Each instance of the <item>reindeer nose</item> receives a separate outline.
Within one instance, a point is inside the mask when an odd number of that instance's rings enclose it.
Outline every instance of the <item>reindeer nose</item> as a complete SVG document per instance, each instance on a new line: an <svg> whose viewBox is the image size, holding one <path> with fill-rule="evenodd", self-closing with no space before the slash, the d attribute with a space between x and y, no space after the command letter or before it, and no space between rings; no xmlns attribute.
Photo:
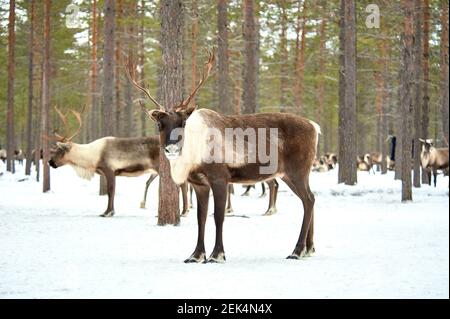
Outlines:
<svg viewBox="0 0 450 319"><path fill-rule="evenodd" d="M179 156L180 150L180 148L175 144L170 144L165 147L165 154L168 159L173 159Z"/></svg>

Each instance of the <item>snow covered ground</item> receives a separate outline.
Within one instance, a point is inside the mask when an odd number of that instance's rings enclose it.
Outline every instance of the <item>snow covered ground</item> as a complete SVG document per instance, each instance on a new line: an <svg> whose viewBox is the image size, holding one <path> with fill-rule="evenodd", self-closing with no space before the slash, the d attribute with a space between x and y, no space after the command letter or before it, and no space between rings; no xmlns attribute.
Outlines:
<svg viewBox="0 0 450 319"><path fill-rule="evenodd" d="M116 217L108 219L97 217L106 208L106 197L97 197L98 177L90 182L79 179L69 166L51 171L52 191L46 194L41 193L41 185L30 178L24 180L23 167L16 176L5 173L4 165L0 165L0 216L0 298L239 298L449 298L449 215L448 178L439 177L437 189L426 186L414 190L414 203L400 203L400 183L390 174L386 176L358 173L359 184L353 188L335 184L337 171L311 174L311 184L316 196L315 233L316 255L299 261L285 259L291 252L298 238L302 215L301 203L282 182L278 199L278 214L270 217L261 216L268 203L268 197L259 199L260 187L248 197L241 197L242 187L236 186L236 195L232 198L235 214L247 217L226 217L224 229L224 239L227 262L223 264L184 264L183 260L193 252L197 235L196 213L193 209L179 226L156 227L157 197L157 179L151 186L146 210L139 208L146 176L135 178L117 178ZM211 253L214 243L214 219L208 217L206 243L207 254Z"/></svg>

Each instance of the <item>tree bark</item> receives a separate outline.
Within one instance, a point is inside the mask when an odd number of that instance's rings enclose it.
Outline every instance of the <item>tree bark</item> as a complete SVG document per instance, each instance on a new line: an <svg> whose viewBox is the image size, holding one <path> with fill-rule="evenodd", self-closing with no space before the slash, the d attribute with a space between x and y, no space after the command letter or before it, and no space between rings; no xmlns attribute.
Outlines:
<svg viewBox="0 0 450 319"><path fill-rule="evenodd" d="M428 87L430 82L429 75L429 42L430 20L429 4L429 0L424 0L423 9L423 71L423 82L422 95L423 97L421 113L421 138L426 139L428 138L429 116L429 100L430 100ZM428 175L426 171L422 170L422 184L428 184Z"/></svg>
<svg viewBox="0 0 450 319"><path fill-rule="evenodd" d="M11 0L9 4L9 13L8 36L8 74L7 97L7 143L6 147L7 151L7 158L6 162L7 166L7 171L15 173L14 152L15 148L14 141L14 87L15 65L15 0Z"/></svg>
<svg viewBox="0 0 450 319"><path fill-rule="evenodd" d="M99 129L98 131L99 123L99 119L97 91L97 79L98 75L97 66L97 40L98 36L97 13L97 0L92 0L92 7L91 28L92 32L91 59L91 86L90 90L91 98L91 106L90 111L91 111L90 134L90 138L95 139L99 137Z"/></svg>
<svg viewBox="0 0 450 319"><path fill-rule="evenodd" d="M230 114L232 113L230 101L231 101L229 77L229 69L228 46L228 23L227 19L228 9L228 0L218 0L217 7L218 43L218 88L219 110L224 114Z"/></svg>
<svg viewBox="0 0 450 319"><path fill-rule="evenodd" d="M122 71L122 44L123 28L122 24L123 12L123 0L118 0L118 5L116 13L116 29L117 31L115 35L116 40L115 55L115 105L114 109L115 127L115 132L117 136L123 136L123 126L121 114L122 112L121 87Z"/></svg>
<svg viewBox="0 0 450 319"><path fill-rule="evenodd" d="M412 134L412 121L414 108L413 103L413 85L412 81L414 81L414 54L413 50L414 44L414 1L404 0L403 2L404 18L404 37L403 60L404 75L403 73L402 115L402 198L403 202L412 200L411 162L411 157L412 143L411 138Z"/></svg>
<svg viewBox="0 0 450 319"><path fill-rule="evenodd" d="M198 6L196 0L192 0L192 9L193 19L191 31L192 42L191 47L191 91L195 90L197 79L197 39L199 30L198 19ZM189 104L196 105L196 97L194 96ZM219 102L220 104L220 97Z"/></svg>
<svg viewBox="0 0 450 319"><path fill-rule="evenodd" d="M140 29L140 50L139 63L141 68L140 77L141 83L145 82L145 42L144 44L145 38L145 1L141 0L140 10L141 8L140 17L141 22ZM146 129L147 117L144 112L140 112L141 132L141 136L146 136ZM140 96L145 100L145 95L143 92Z"/></svg>
<svg viewBox="0 0 450 319"><path fill-rule="evenodd" d="M440 66L440 103L442 123L444 138L447 148L449 141L449 41L449 18L448 13L449 7L448 0L441 0L441 27L442 25L441 33Z"/></svg>
<svg viewBox="0 0 450 319"><path fill-rule="evenodd" d="M33 116L33 85L34 55L34 34L35 12L35 0L31 0L30 6L29 19L30 26L29 45L29 55L28 78L28 101L27 134L26 138L27 142L26 159L25 174L30 176L31 170L32 155L33 145L32 132L33 128L32 124Z"/></svg>
<svg viewBox="0 0 450 319"><path fill-rule="evenodd" d="M126 28L127 32L125 37L129 40L126 41L127 48L127 58L134 63L134 62L137 57L135 53L137 46L135 45L136 41L136 30L134 25L136 16L136 2L133 1L128 3L127 8L127 20L128 20ZM133 100L133 91L130 81L126 81L125 88L125 104L126 104L124 124L125 124L124 131L125 136L130 137L135 135L134 129L135 127L134 111Z"/></svg>
<svg viewBox="0 0 450 319"><path fill-rule="evenodd" d="M182 0L161 0L161 41L163 64L162 62L161 93L161 100L167 111L171 111L182 101L183 83L183 14L184 16ZM160 169L159 174L160 178L159 191L158 225L164 225L169 224L178 225L180 221L179 206L179 195L178 187L173 181L170 174L170 165L165 156L160 156ZM164 154L162 147L159 154Z"/></svg>
<svg viewBox="0 0 450 319"><path fill-rule="evenodd" d="M391 103L390 98L390 91L392 90L391 86L392 84L390 80L388 62L390 58L390 54L388 52L388 41L386 37L386 33L383 33L385 37L383 38L381 46L382 58L382 65L383 93L382 97L383 101L381 111L382 112L381 119L381 134L380 139L381 145L381 149L380 151L382 155L381 173L386 175L387 171L387 163L386 158L388 155L387 139L388 135L388 115Z"/></svg>
<svg viewBox="0 0 450 319"><path fill-rule="evenodd" d="M115 0L105 0L104 7L104 41L103 64L103 76L104 74L102 92L102 112L103 116L102 127L102 136L109 136L114 134L114 121L112 109L113 108L114 80L114 70L115 24ZM100 181L100 187L99 194L105 196L107 192L106 181L105 176L101 176Z"/></svg>
<svg viewBox="0 0 450 319"><path fill-rule="evenodd" d="M301 12L301 16L300 14L301 0L298 0L297 26L296 27L296 67L295 65L296 78L294 90L295 92L296 110L297 114L302 114L303 99L304 85L304 73L305 59L304 59L306 43L306 25L307 19L306 15L307 9L307 1L303 0L303 4ZM322 32L322 27L325 27L324 22L322 18L321 31ZM321 40L322 38L322 33L321 34Z"/></svg>
<svg viewBox="0 0 450 319"><path fill-rule="evenodd" d="M357 183L356 150L356 25L355 4L354 0L341 0L341 20L340 41L341 50L342 49L340 82L345 82L339 84L340 88L344 87L344 92L340 94L340 101L339 132L340 130L339 153L340 163L338 176L339 182L348 185L354 185Z"/></svg>
<svg viewBox="0 0 450 319"><path fill-rule="evenodd" d="M114 58L115 36L115 0L105 0L104 9L104 42L103 65L103 89L102 93L103 103L102 111L103 115L102 136L108 136L113 134L113 124L114 122L112 110L113 104L114 82Z"/></svg>
<svg viewBox="0 0 450 319"><path fill-rule="evenodd" d="M421 81L422 71L423 54L422 47L422 21L423 19L422 0L414 0L414 38L413 43L414 47L413 51L414 67L414 100L413 105L414 127L413 154L414 163L413 168L413 186L417 188L421 186L421 177L420 154L420 143L419 138L421 138L421 121L422 91L421 93L422 85Z"/></svg>
<svg viewBox="0 0 450 319"><path fill-rule="evenodd" d="M51 4L51 0L45 0L44 11L45 22L44 27L44 45L42 89L42 103L41 116L42 138L41 142L43 151L43 192L46 192L50 190L50 172L48 163L49 157L49 143L48 139L49 133L49 118L50 96L50 30Z"/></svg>
<svg viewBox="0 0 450 319"><path fill-rule="evenodd" d="M278 0L278 4L280 11L281 20L280 22L281 26L280 41L280 112L286 112L287 107L287 103L288 69L287 71L288 65L287 36L287 24L286 1L284 0Z"/></svg>
<svg viewBox="0 0 450 319"><path fill-rule="evenodd" d="M244 23L243 27L244 49L243 81L243 96L242 100L243 102L242 113L247 114L255 113L258 108L258 104L257 100L258 90L259 48L259 36L257 18L255 12L255 0L244 0L243 5Z"/></svg>
<svg viewBox="0 0 450 319"><path fill-rule="evenodd" d="M319 61L319 78L317 94L318 108L318 114L317 118L319 125L323 128L324 132L323 131L324 138L321 139L322 149L324 153L330 151L330 146L327 137L329 133L328 126L323 124L327 122L324 120L325 102L325 71L326 73L325 56L326 51L325 44L326 38L327 18L325 12L326 6L326 2L322 1L323 6L321 6L322 14L320 28Z"/></svg>

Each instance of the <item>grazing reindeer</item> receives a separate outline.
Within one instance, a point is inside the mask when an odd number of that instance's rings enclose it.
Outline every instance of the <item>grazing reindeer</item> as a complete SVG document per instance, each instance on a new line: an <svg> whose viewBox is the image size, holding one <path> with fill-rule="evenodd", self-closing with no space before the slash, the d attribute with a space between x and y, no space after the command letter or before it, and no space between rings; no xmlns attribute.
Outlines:
<svg viewBox="0 0 450 319"><path fill-rule="evenodd" d="M114 216L115 176L126 176L130 177L139 176L148 173L157 174L159 170L159 137L126 138L106 137L98 139L88 144L78 144L71 141L80 131L82 123L80 113L70 110L79 122L79 127L75 133L69 136L66 115L63 115L59 109L55 108L62 121L66 128L66 132L65 136L55 134L59 141L51 151L51 157L48 164L55 169L66 164L71 165L77 173L79 177L89 180L93 177L95 173L105 176L107 184L108 204L104 213L99 216L104 217L110 217ZM187 206L186 204L187 194L186 192L183 197L184 206L183 213L185 213Z"/></svg>
<svg viewBox="0 0 450 319"><path fill-rule="evenodd" d="M357 156L357 169L361 171L369 171L369 173L371 168L370 159L370 155L368 154L366 154L362 156Z"/></svg>
<svg viewBox="0 0 450 319"><path fill-rule="evenodd" d="M422 149L421 156L420 156L422 169L427 170L429 185L431 185L431 173L433 173L434 181L434 187L436 187L437 181L437 169L448 171L449 165L449 148L435 148L433 145L433 140L429 139L419 139L422 144L423 142Z"/></svg>
<svg viewBox="0 0 450 319"><path fill-rule="evenodd" d="M127 74L133 85L146 94L159 109L149 110L141 105L151 119L157 122L165 155L169 160L172 179L179 185L187 181L193 185L197 197L198 235L197 245L193 253L185 262L225 262L225 256L222 236L228 183L250 184L280 177L303 202L304 216L298 241L289 259L299 259L314 252L313 227L314 196L309 186L309 176L316 152L320 128L316 123L296 115L285 113L268 113L227 116L208 109L196 110L196 106L189 103L208 77L214 61L214 53L211 53L203 71L202 78L189 96L171 111L166 111L150 94L147 90L133 79L131 66L129 64ZM211 256L206 260L204 240L205 228L210 190L212 190L214 201L214 216L216 228L216 242ZM239 131L247 130L248 136L240 141L228 141L226 137L230 130ZM266 150L270 149L269 159L262 156L254 157L262 149L266 156ZM213 147L215 159L211 160L211 144ZM257 135L250 138L249 131ZM225 138L225 143L217 142ZM222 160L225 153L226 160ZM241 148L242 144L248 146Z"/></svg>

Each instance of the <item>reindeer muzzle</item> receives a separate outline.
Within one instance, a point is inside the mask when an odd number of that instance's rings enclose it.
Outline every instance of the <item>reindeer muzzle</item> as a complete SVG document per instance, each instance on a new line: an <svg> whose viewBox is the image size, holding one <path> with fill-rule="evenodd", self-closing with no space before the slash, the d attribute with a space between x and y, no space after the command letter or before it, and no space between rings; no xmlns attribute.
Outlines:
<svg viewBox="0 0 450 319"><path fill-rule="evenodd" d="M48 163L51 167L56 169L58 167L53 160L49 160Z"/></svg>
<svg viewBox="0 0 450 319"><path fill-rule="evenodd" d="M181 148L176 144L170 144L166 146L164 150L165 156L166 156L168 160L173 160L179 157L181 152Z"/></svg>

